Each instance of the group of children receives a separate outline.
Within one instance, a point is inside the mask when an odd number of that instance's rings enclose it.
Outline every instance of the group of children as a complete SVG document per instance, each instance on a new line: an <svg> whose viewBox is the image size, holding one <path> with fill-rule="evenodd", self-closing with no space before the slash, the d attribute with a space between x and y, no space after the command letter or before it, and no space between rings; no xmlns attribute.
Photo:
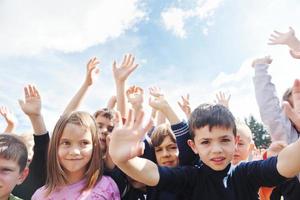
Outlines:
<svg viewBox="0 0 300 200"><path fill-rule="evenodd" d="M189 95L183 97L179 105L188 120L181 120L158 87L149 88L150 96L149 105L152 109L151 118L145 124L144 97L144 90L137 86L131 86L126 91L126 82L131 73L138 67L132 55L126 55L120 65L113 61L113 76L116 88L116 96L111 97L106 107L91 114L78 110L89 88L93 85L95 77L99 72L97 59L93 58L88 62L85 80L69 103L57 122L52 133L48 132L41 112L42 102L38 89L30 84L24 88L25 100L19 100L20 107L30 120L34 132L33 136L34 146L30 148L30 139L13 134L14 120L8 109L1 106L0 113L7 122L7 127L0 136L0 200L32 199L37 200L89 199L116 200L180 200L206 199L213 200L226 199L230 200L259 199L286 199L293 200L300 199L300 184L297 176L300 172L300 158L297 154L300 150L299 132L300 128L300 80L295 80L294 85L284 94L282 105L276 94L275 88L268 73L268 68L272 61L270 56L254 60L252 66L256 72L253 79L256 98L262 120L271 135L272 143L260 159L254 156L255 147L249 127L244 123L235 119L229 109L229 97L221 93L217 94L217 104L201 104L192 111L189 102ZM271 35L270 44L280 44L289 46L292 57L300 59L300 42L296 37L294 31L291 27L288 33L275 32Z"/></svg>

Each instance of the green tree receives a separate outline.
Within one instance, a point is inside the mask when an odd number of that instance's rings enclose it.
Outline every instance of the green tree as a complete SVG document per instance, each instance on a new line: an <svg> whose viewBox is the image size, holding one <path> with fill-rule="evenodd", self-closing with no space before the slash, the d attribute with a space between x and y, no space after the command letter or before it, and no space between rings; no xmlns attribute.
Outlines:
<svg viewBox="0 0 300 200"><path fill-rule="evenodd" d="M249 127L251 130L253 135L253 139L255 144L257 148L268 148L271 142L271 139L269 134L262 123L260 123L251 115L250 114L249 118L245 118L245 122Z"/></svg>

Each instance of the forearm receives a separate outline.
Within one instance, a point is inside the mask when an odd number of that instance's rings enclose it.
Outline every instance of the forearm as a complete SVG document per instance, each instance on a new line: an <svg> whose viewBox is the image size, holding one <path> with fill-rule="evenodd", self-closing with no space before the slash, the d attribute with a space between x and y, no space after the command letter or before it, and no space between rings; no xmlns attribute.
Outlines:
<svg viewBox="0 0 300 200"><path fill-rule="evenodd" d="M89 87L89 85L85 82L84 82L78 91L75 95L71 100L65 109L63 113L64 114L70 113L71 112L77 110L81 103Z"/></svg>
<svg viewBox="0 0 300 200"><path fill-rule="evenodd" d="M5 130L4 129L4 133L13 133L13 132L15 128L15 124L13 123L7 123L7 126Z"/></svg>
<svg viewBox="0 0 300 200"><path fill-rule="evenodd" d="M33 130L35 135L41 135L46 133L47 131L46 126L44 122L43 116L41 115L36 115L34 116L29 116L29 118L31 122Z"/></svg>
<svg viewBox="0 0 300 200"><path fill-rule="evenodd" d="M116 82L116 90L117 96L116 94L117 102L117 109L120 113L122 118L126 118L126 112L127 112L125 96L125 82Z"/></svg>
<svg viewBox="0 0 300 200"><path fill-rule="evenodd" d="M166 118L164 114L163 113L159 111L158 113L157 120L157 124L155 125L160 126L158 125L162 124L166 123Z"/></svg>
<svg viewBox="0 0 300 200"><path fill-rule="evenodd" d="M153 162L149 160L143 158L135 157L125 162L117 163L117 166L126 174L135 180L143 183L149 186L155 186L158 184L159 180L159 173L157 165Z"/></svg>
<svg viewBox="0 0 300 200"><path fill-rule="evenodd" d="M295 51L300 51L300 41L295 37L287 44L289 47L289 48Z"/></svg>
<svg viewBox="0 0 300 200"><path fill-rule="evenodd" d="M297 141L291 144L285 148L280 152L278 156L277 167L278 172L283 176L289 178L291 178L297 175L300 171L300 158L298 153L300 152L300 140L298 139Z"/></svg>
<svg viewBox="0 0 300 200"><path fill-rule="evenodd" d="M165 116L169 121L171 125L176 124L180 122L181 122L181 121L177 115L168 103L167 106L166 106L162 109L160 110Z"/></svg>

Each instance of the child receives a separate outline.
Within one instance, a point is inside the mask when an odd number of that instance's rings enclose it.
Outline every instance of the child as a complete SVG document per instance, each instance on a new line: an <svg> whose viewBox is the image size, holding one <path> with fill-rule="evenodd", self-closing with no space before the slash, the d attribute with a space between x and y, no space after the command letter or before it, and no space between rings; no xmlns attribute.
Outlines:
<svg viewBox="0 0 300 200"><path fill-rule="evenodd" d="M15 136L6 134L1 134L0 137L0 199L7 200L21 200L20 198L16 197L11 194L12 191L15 186L21 184L28 175L28 168L26 168L28 153L25 144Z"/></svg>
<svg viewBox="0 0 300 200"><path fill-rule="evenodd" d="M237 139L237 144L236 149L233 156L232 163L233 165L237 165L238 164L242 161L248 161L249 156L254 148L254 143L252 139L252 133L250 129L245 123L238 121L236 121L237 135L238 141Z"/></svg>
<svg viewBox="0 0 300 200"><path fill-rule="evenodd" d="M97 131L97 126L92 116L85 112L76 111L62 116L57 123L54 129L50 143L48 155L47 176L47 180L45 186L36 191L32 198L33 200L38 199L120 199L120 196L118 188L115 182L109 177L103 175L103 163Z"/></svg>
<svg viewBox="0 0 300 200"><path fill-rule="evenodd" d="M120 123L114 130L111 138L109 152L116 165L127 174L133 178L150 186L154 186L158 189L176 193L183 192L185 196L190 199L217 200L222 199L258 199L258 189L262 186L274 186L282 183L289 178L294 177L300 170L300 159L297 153L300 149L300 140L285 148L278 156L262 161L246 162L241 164L236 167L231 167L230 163L234 154L236 129L235 125L234 118L228 109L221 105L215 105L203 104L194 110L189 120L189 125L191 132L191 138L188 142L193 151L201 158L202 163L196 167L181 167L175 168L159 167L149 160L137 157L142 153L143 147L140 140L151 126L150 121L144 129L142 126L143 114L139 115L135 123L133 114L129 112L129 117L123 129Z"/></svg>

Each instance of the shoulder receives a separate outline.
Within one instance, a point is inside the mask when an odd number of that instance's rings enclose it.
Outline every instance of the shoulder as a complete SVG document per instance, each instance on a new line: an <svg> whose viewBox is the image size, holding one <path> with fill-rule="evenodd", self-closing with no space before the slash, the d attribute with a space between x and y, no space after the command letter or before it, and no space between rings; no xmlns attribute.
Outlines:
<svg viewBox="0 0 300 200"><path fill-rule="evenodd" d="M46 194L46 189L44 185L43 187L41 187L35 191L32 197L32 200L43 199L44 198Z"/></svg>
<svg viewBox="0 0 300 200"><path fill-rule="evenodd" d="M118 187L114 180L111 177L107 176L102 176L102 178L98 181L93 190L92 195L95 199L102 197L104 197L107 199L116 199L116 200L120 199L120 195Z"/></svg>

